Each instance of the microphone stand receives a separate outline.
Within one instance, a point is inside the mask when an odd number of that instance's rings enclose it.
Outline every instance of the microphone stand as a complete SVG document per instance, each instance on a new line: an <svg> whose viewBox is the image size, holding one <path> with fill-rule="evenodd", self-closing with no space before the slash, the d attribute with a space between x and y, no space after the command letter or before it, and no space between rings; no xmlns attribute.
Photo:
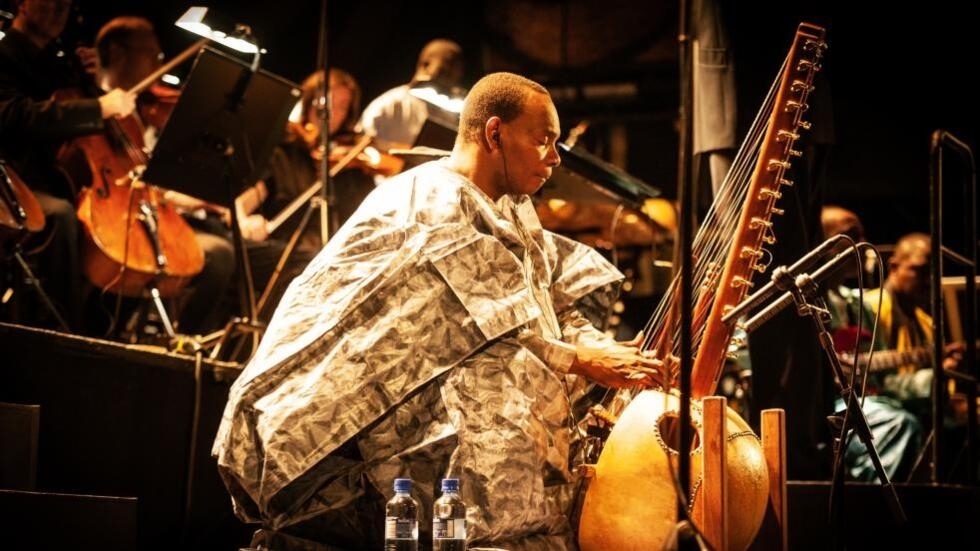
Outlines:
<svg viewBox="0 0 980 551"><path fill-rule="evenodd" d="M794 278L790 270L781 265L773 271L772 279L777 288L790 292L796 305L799 316L810 316L818 335L818 341L830 365L842 399L847 406L843 419L831 418L836 421L840 432L835 441L833 477L831 488L830 531L836 543L835 548L843 549L840 526L843 517L840 506L843 487L843 457L849 430L853 430L865 445L883 489L890 510L899 525L906 523L906 518L894 486L889 480L873 442L870 428L860 404L860 396L846 378L834 345L832 336L828 329L830 314L825 301L817 292L818 286L808 274L802 273ZM855 365L855 377L862 366Z"/></svg>
<svg viewBox="0 0 980 551"><path fill-rule="evenodd" d="M329 168L330 138L330 114L331 106L329 85L330 69L328 53L327 16L328 0L321 0L320 29L318 40L318 54L317 67L323 70L323 78L318 86L317 109L320 124L319 147L322 153L319 163L318 171L322 184L319 196L319 213L321 246L325 245L333 232L331 212L335 202L333 183Z"/></svg>
<svg viewBox="0 0 980 551"><path fill-rule="evenodd" d="M691 325L693 320L692 245L692 234L694 223L694 186L691 179L692 169L691 163L693 120L693 63L691 51L690 22L690 6L687 0L681 0L679 8L679 24L678 35L680 83L678 170L678 190L680 209L678 232L678 245L675 255L675 265L678 269L680 283L679 386L679 413L677 487L678 485L676 537L678 550L701 549L700 541L692 533L687 500L690 493L690 451L693 444L694 432L691 425L691 377L694 361L690 352L693 339Z"/></svg>
<svg viewBox="0 0 980 551"><path fill-rule="evenodd" d="M335 202L335 196L329 162L329 125L331 104L329 88L330 70L327 53L328 49L327 34L327 0L321 0L320 24L316 68L323 71L323 78L319 80L315 97L310 106L316 109L319 124L318 147L321 153L316 172L319 179L312 183L309 189L300 195L304 201L293 201L287 209L309 200L308 206L282 252L272 275L266 285L258 301L256 310L258 315L263 315L283 270L307 227L314 210L318 211L318 219L320 231L320 247L324 246L337 228L333 227L331 210ZM273 227L277 227L283 220L277 220ZM283 219L292 214L283 212ZM351 159L341 165L345 166ZM269 229L270 234L275 229Z"/></svg>

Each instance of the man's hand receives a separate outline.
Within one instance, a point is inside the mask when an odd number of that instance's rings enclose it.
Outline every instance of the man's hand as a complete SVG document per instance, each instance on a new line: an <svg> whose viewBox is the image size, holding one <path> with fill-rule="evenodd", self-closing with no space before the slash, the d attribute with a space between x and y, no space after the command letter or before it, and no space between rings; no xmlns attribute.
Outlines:
<svg viewBox="0 0 980 551"><path fill-rule="evenodd" d="M85 72L87 74L91 76L95 82L98 82L100 70L100 66L98 54L96 48L80 46L75 49L76 56L78 57Z"/></svg>
<svg viewBox="0 0 980 551"><path fill-rule="evenodd" d="M966 348L966 343L963 341L955 341L944 346L944 353L943 368L946 370L952 370L957 369L962 361Z"/></svg>
<svg viewBox="0 0 980 551"><path fill-rule="evenodd" d="M101 108L102 116L105 119L112 117L120 118L128 116L135 110L136 102L136 96L126 91L116 88L99 97L98 100Z"/></svg>
<svg viewBox="0 0 980 551"><path fill-rule="evenodd" d="M267 220L261 215L257 214L253 214L241 218L239 223L243 238L250 240L259 242L264 241L268 238Z"/></svg>
<svg viewBox="0 0 980 551"><path fill-rule="evenodd" d="M604 386L615 388L638 387L646 388L653 387L663 387L663 362L655 358L653 351L641 351L642 333L629 342L619 342L603 348L596 348L580 346L576 350L576 358L568 372L584 376Z"/></svg>

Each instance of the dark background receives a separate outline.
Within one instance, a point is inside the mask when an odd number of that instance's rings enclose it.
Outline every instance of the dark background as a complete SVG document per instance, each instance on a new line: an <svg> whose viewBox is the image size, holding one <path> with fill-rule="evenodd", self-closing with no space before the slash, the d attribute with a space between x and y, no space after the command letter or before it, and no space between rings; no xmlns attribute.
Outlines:
<svg viewBox="0 0 980 551"><path fill-rule="evenodd" d="M468 85L490 70L512 70L569 91L586 85L631 83L639 93L627 99L590 100L555 97L566 130L586 118L591 124L581 143L609 161L608 136L614 130L627 132L628 152L618 157L623 170L660 189L667 198L677 197L678 29L679 3L617 0L415 2L366 0L348 3L302 0L250 3L217 0L208 6L227 22L248 24L268 52L262 59L262 68L298 82L317 67L322 8L326 6L328 64L347 69L361 82L365 103L386 89L410 79L419 50L430 38L449 37L464 46ZM834 144L826 161L825 200L853 208L865 219L869 241L887 245L907 231L929 229L930 137L939 128L976 147L978 112L975 90L968 82L978 51L970 18L940 3L922 3L901 11L893 4L842 8L831 2L788 0L777 4L719 1L730 36L737 81L739 140L761 106L764 93L775 78L798 24L804 21L827 27L828 48L824 71L833 105L833 122L820 121L820 131L832 133ZM91 42L98 27L114 15L143 14L154 22L168 58L194 42L192 36L172 24L192 2L149 2L133 0L75 0L81 23L75 31L78 40ZM946 188L959 190L969 173L957 155L948 154ZM958 194L945 214L951 228L962 227Z"/></svg>
<svg viewBox="0 0 980 551"><path fill-rule="evenodd" d="M565 130L586 119L592 124L581 142L602 158L613 158L610 135L624 131L629 143L620 168L660 189L667 198L678 197L676 120L679 100L677 45L679 3L632 0L524 0L421 2L365 0L327 3L327 28L320 28L322 2L307 0L250 3L219 0L209 5L232 21L250 25L268 53L262 57L262 68L297 82L317 68L317 43L325 30L329 64L349 70L361 83L366 101L411 77L419 50L430 38L445 37L458 41L466 52L468 85L488 71L509 70L523 73L556 89L573 90L572 95L556 97ZM940 3L919 3L902 11L896 3L880 6L866 2L844 8L825 1L787 0L776 5L744 1L723 1L736 74L740 137L758 112L800 21L826 26L828 43L822 91L829 92L833 111L832 121L815 121L815 130L832 135L822 190L824 200L853 208L864 218L871 242L888 245L904 232L929 230L930 138L936 130L945 130L975 148L980 142L974 68L978 55L973 19ZM80 20L71 39L91 43L97 29L112 17L125 14L145 15L155 23L167 57L175 56L195 40L172 24L192 3L137 0L76 0ZM955 199L968 172L957 155L949 154L946 184L952 196L943 215L950 231L962 227L962 202ZM573 92L585 86L607 85L615 89L626 83L638 92L628 98L581 99ZM215 497L225 499L215 480Z"/></svg>

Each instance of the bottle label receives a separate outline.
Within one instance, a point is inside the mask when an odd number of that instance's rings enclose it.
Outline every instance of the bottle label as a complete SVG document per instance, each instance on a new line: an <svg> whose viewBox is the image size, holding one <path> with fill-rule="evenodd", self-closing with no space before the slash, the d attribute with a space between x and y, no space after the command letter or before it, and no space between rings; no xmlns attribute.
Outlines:
<svg viewBox="0 0 980 551"><path fill-rule="evenodd" d="M433 520L433 537L436 539L457 539L466 540L466 532L465 519L456 519L448 518L440 519L438 518Z"/></svg>
<svg viewBox="0 0 980 551"><path fill-rule="evenodd" d="M385 529L385 539L417 539L418 529L416 520L412 519L402 519L395 517L387 517Z"/></svg>

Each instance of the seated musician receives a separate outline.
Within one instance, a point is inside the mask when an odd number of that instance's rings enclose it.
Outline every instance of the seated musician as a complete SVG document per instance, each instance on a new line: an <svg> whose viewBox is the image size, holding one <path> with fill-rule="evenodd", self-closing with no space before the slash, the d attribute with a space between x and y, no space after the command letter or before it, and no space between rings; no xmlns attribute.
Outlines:
<svg viewBox="0 0 980 551"><path fill-rule="evenodd" d="M294 202L315 182L319 181L323 156L320 131L322 115L316 106L322 92L323 70L318 70L307 77L301 85L302 95L295 114L288 123L283 142L273 151L267 176L262 180L269 198L261 204L260 212L268 219L286 215L285 222L272 234L286 240L296 231L302 219L307 204L298 205ZM347 167L334 175L327 191L329 220L326 228L321 228L317 213L313 213L312 218L301 231L299 248L314 254L322 248L322 229L330 236L346 221L368 193L375 188L373 175L380 172L389 175L400 169L398 161L369 147L351 159ZM354 131L360 113L361 89L355 78L344 69L330 68L329 89L330 106L329 115L330 154L328 161L331 171L361 136ZM289 215L291 207L297 209Z"/></svg>
<svg viewBox="0 0 980 551"><path fill-rule="evenodd" d="M454 151L448 159L428 162L391 178L375 189L288 290L276 311L257 352L233 386L213 452L243 520L265 524L252 546L297 549L312 539L343 550L382 547L385 501L395 476L413 477L423 512L430 509L438 477L459 476L464 499L481 506L468 509L467 544L520 549L575 549L571 512L574 474L569 469L576 403L590 380L609 387L648 387L659 381L659 362L633 342L619 343L593 326L587 316L602 315L623 277L593 249L542 229L530 199L558 165L559 118L547 89L533 81L508 73L492 73L476 83L466 101Z"/></svg>
<svg viewBox="0 0 980 551"><path fill-rule="evenodd" d="M115 17L102 26L98 32L94 45L99 57L99 82L102 88L114 88L131 89L160 66L163 55L152 23L145 18L133 16ZM190 292L176 322L177 331L188 334L204 333L220 328L227 319L217 311L215 298L223 295L231 283L235 266L233 245L227 238L210 233L195 231L195 237L204 254L205 262L202 270L189 285ZM139 119L147 107L156 107L152 92L143 92L138 98L140 108L133 114ZM141 120L144 127L143 137L147 146L152 148L159 130L146 120Z"/></svg>
<svg viewBox="0 0 980 551"><path fill-rule="evenodd" d="M236 276L235 252L227 208L207 204L190 196L168 191L164 196L185 210L186 219L195 229L195 237L206 255L203 271L190 284L190 293L182 302L177 325L178 331L188 334L201 334L220 329L233 315L242 313L236 283L243 280ZM274 278L275 270L286 248L285 240L271 238L266 230L266 219L256 211L269 195L265 183L259 181L241 192L234 202L255 289L255 299L261 299L267 285L273 283L264 304L269 313L288 283L312 257L311 253L302 250L290 255L282 272ZM103 87L133 87L161 66L162 55L152 23L142 17L126 16L113 19L104 25L97 36L96 47L100 56ZM169 112L165 103L172 107L175 103L174 92L158 87L140 95L138 115L142 116L146 128L147 146L155 143L154 137L165 123Z"/></svg>
<svg viewBox="0 0 980 551"><path fill-rule="evenodd" d="M931 276L930 272L931 238L928 234L913 232L900 237L887 261L887 274L881 287L865 292L865 307L878 314L879 331L886 349L901 353L906 362L889 362L888 369L882 372L880 392L898 400L904 409L915 415L923 427L932 427L933 346L933 322L930 306ZM958 369L965 347L964 342L949 342L944 344L944 358L941 369ZM957 431L951 410L947 410L941 424L953 431ZM956 447L960 444L947 436L944 441ZM941 450L944 455L958 450ZM917 476L926 474L924 470L912 474ZM872 368L877 363L872 356Z"/></svg>
<svg viewBox="0 0 980 551"><path fill-rule="evenodd" d="M72 0L19 0L15 3L16 15L0 44L0 152L35 194L46 216L46 230L27 246L27 251L37 250L37 274L43 287L72 331L87 333L84 311L84 286L78 247L80 232L75 209L75 193L58 172L56 159L58 148L66 139L103 130L105 118L128 116L135 108L134 96L118 88L96 97L62 100L53 99L57 91L82 88L94 84L81 66L93 67L94 55L89 50L66 51L58 39L65 29L72 6ZM23 321L58 328L41 308L36 308L41 319Z"/></svg>
<svg viewBox="0 0 980 551"><path fill-rule="evenodd" d="M912 407L930 396L931 370L928 365L899 367L881 363L891 351L931 346L931 320L922 306L922 291L928 292L927 278L920 277L923 268L928 269L928 240L913 235L902 239L890 261L888 275L883 288L866 290L862 297L858 290L845 286L843 282L856 280L858 270L853 262L833 274L836 279L829 282L827 295L838 354L844 355L845 374L850 375L855 347L860 351L876 350L871 356L870 371L862 408L874 439L873 444L890 482L905 482L911 477L923 441L924 411ZM859 242L864 240L864 229L857 214L838 206L828 205L820 212L825 237L844 234ZM850 478L866 482L879 481L866 444L853 434L847 444L844 459ZM882 303L877 333L872 343L871 334L879 297L883 293L889 298ZM837 411L844 410L843 400L837 399Z"/></svg>

